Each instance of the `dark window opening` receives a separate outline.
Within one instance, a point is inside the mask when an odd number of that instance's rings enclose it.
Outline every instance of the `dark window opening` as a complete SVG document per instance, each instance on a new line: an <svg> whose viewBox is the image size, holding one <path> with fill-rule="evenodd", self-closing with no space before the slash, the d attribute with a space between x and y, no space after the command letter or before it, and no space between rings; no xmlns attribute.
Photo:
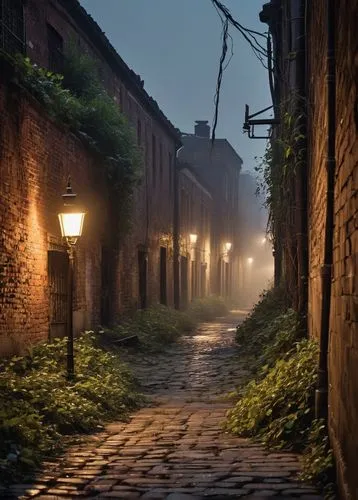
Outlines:
<svg viewBox="0 0 358 500"><path fill-rule="evenodd" d="M113 268L111 264L111 252L109 248L105 246L102 246L101 259L101 312L100 316L101 318L101 324L104 326L109 326L111 317L111 282L112 278Z"/></svg>
<svg viewBox="0 0 358 500"><path fill-rule="evenodd" d="M201 281L201 289L200 291L201 297L205 297L206 295L206 271L207 267L205 263L202 263L201 266L201 273L200 277Z"/></svg>
<svg viewBox="0 0 358 500"><path fill-rule="evenodd" d="M147 305L147 277L148 261L147 252L144 250L139 250L138 253L139 280L139 305L141 309L145 309Z"/></svg>
<svg viewBox="0 0 358 500"><path fill-rule="evenodd" d="M229 297L230 293L230 272L229 263L225 262L224 267L224 283L225 297Z"/></svg>
<svg viewBox="0 0 358 500"><path fill-rule="evenodd" d="M142 137L142 128L140 119L138 117L137 124L137 144L140 145L141 145Z"/></svg>
<svg viewBox="0 0 358 500"><path fill-rule="evenodd" d="M197 267L197 263L196 261L192 261L191 264L191 284L192 300L196 298L198 295L198 286Z"/></svg>
<svg viewBox="0 0 358 500"><path fill-rule="evenodd" d="M0 49L9 54L14 55L18 53L25 53L25 43L24 22L23 7L22 0L0 0Z"/></svg>
<svg viewBox="0 0 358 500"><path fill-rule="evenodd" d="M182 256L181 259L180 273L181 297L181 302L182 308L186 309L188 302L188 261L187 257Z"/></svg>
<svg viewBox="0 0 358 500"><path fill-rule="evenodd" d="M50 71L57 73L62 73L64 66L63 40L62 36L51 26L51 25L47 24L48 46L48 63Z"/></svg>
<svg viewBox="0 0 358 500"><path fill-rule="evenodd" d="M172 155L169 151L168 159L169 167L169 189L170 195L173 191L173 170L172 159Z"/></svg>
<svg viewBox="0 0 358 500"><path fill-rule="evenodd" d="M160 247L160 303L166 305L167 303L167 249L164 247Z"/></svg>
<svg viewBox="0 0 358 500"><path fill-rule="evenodd" d="M152 136L152 181L154 188L156 184L156 138L154 134Z"/></svg>
<svg viewBox="0 0 358 500"><path fill-rule="evenodd" d="M221 296L222 294L222 262L221 258L219 258L217 268L217 279L216 290L218 295Z"/></svg>
<svg viewBox="0 0 358 500"><path fill-rule="evenodd" d="M161 143L159 146L159 163L160 179L160 183L162 183L163 179L163 148Z"/></svg>

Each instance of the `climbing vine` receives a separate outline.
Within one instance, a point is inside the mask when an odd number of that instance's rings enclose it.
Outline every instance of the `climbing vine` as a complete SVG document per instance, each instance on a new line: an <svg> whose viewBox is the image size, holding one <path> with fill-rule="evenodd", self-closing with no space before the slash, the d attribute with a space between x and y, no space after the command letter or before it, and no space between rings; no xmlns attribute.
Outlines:
<svg viewBox="0 0 358 500"><path fill-rule="evenodd" d="M280 107L280 126L276 128L271 139L267 144L265 153L256 169L259 175L259 182L258 191L264 195L266 206L269 212L268 229L273 241L275 251L281 253L285 268L285 279L288 290L294 294L297 287L298 258L297 249L298 218L301 216L300 211L303 203L302 194L298 190L298 179L305 167L306 155L306 149L304 128L305 124L304 105L300 96L293 91Z"/></svg>
<svg viewBox="0 0 358 500"><path fill-rule="evenodd" d="M85 54L80 54L70 47L66 55L62 75L56 74L39 67L28 59L18 55L15 61L15 65L18 82L30 92L46 109L49 115L62 124L66 126L86 143L97 156L101 165L105 168L112 199L114 201L115 213L114 219L121 233L127 229L130 216L133 191L141 176L141 155L137 146L134 132L113 97L111 97L101 82L95 62Z"/></svg>

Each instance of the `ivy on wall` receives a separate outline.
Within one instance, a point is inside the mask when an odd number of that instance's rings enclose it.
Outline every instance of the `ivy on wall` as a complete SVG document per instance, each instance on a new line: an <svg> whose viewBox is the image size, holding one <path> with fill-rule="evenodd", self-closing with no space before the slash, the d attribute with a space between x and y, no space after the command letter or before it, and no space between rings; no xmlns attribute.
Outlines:
<svg viewBox="0 0 358 500"><path fill-rule="evenodd" d="M297 235L298 231L297 222L303 201L297 193L297 179L305 167L306 155L305 136L303 132L305 120L304 110L305 104L297 93L292 92L286 100L282 102L280 109L280 127L275 130L275 134L267 144L265 153L256 169L259 174L260 182L258 191L265 195L265 204L269 211L268 230L271 236L276 252L280 252L285 263L285 274L284 278L290 295L294 295L297 288L297 271L298 267L297 244Z"/></svg>
<svg viewBox="0 0 358 500"><path fill-rule="evenodd" d="M108 93L101 82L95 62L85 54L80 54L70 47L66 56L62 75L53 73L32 63L29 58L25 58L19 54L14 61L18 83L24 87L45 107L48 114L58 122L66 126L82 140L96 155L101 165L105 168L111 195L115 207L114 221L120 234L128 230L132 205L132 200L134 188L140 181L142 170L142 160L134 132L115 100Z"/></svg>

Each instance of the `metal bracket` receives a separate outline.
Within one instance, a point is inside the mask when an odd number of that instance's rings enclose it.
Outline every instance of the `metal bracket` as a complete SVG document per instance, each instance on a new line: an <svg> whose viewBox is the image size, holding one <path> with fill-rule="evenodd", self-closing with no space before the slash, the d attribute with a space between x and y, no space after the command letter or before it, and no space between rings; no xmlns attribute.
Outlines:
<svg viewBox="0 0 358 500"><path fill-rule="evenodd" d="M249 113L249 107L246 103L245 108L245 121L243 125L243 132L248 134L248 137L252 139L269 139L271 136L270 132L268 136L255 136L254 129L256 125L269 125L271 126L279 124L280 120L275 118L271 119L267 118L263 119L252 119L255 117L267 111L274 107L272 105L262 110L251 115Z"/></svg>

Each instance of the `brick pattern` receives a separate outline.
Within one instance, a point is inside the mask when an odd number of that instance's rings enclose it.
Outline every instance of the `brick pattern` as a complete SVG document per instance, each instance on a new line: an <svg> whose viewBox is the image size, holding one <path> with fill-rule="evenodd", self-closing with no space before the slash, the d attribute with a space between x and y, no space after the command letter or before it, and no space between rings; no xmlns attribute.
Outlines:
<svg viewBox="0 0 358 500"><path fill-rule="evenodd" d="M337 94L336 115L336 155L334 252L329 355L329 420L331 440L337 461L338 477L342 498L358 498L358 480L355 473L358 450L358 441L354 433L358 419L358 385L357 381L358 341L358 288L357 284L358 266L358 234L357 171L358 153L357 130L357 57L358 43L356 33L358 18L358 1L344 0L336 3L336 90ZM326 48L326 2L319 2L310 10L309 51L310 99L310 178L309 188L310 240L310 309L309 314L310 334L317 337L320 329L321 289L319 270L323 260L323 245L326 178L325 170L327 113L326 102L325 60Z"/></svg>
<svg viewBox="0 0 358 500"><path fill-rule="evenodd" d="M80 191L82 203L89 209L89 220L85 222L85 234L79 245L75 279L77 283L74 310L82 316L82 328L99 321L99 291L95 284L98 280L98 238L102 237L106 219L106 208L103 201L107 196L102 173L95 167L92 159L79 140L60 129L43 115L43 110L34 102L17 90L0 82L0 108L2 133L0 137L0 169L1 173L0 194L1 246L0 287L0 353L5 354L18 351L28 343L48 339L49 319L49 291L47 261L47 253L55 243L57 249L62 247L57 213L62 205L61 195L65 190L67 176L71 171L74 189ZM87 309L87 297L92 296L92 307ZM89 273L92 277L85 288L84 283Z"/></svg>
<svg viewBox="0 0 358 500"><path fill-rule="evenodd" d="M30 0L24 4L27 50L29 57L40 66L47 67L49 62L47 28L48 23L62 36L65 47L74 41L82 52L86 52L97 61L103 81L108 91L118 103L132 125L143 154L143 183L135 190L132 217L132 231L113 246L111 220L107 186L100 165L76 138L54 124L35 101L10 85L5 74L1 82L0 101L1 123L0 149L1 195L0 207L1 227L1 266L0 355L20 351L27 343L47 339L49 328L49 291L47 261L47 251L61 247L57 216L67 176L71 173L74 189L80 193L81 199L88 210L83 237L79 244L75 282L75 304L74 319L76 331L97 326L101 320L101 297L104 290L102 280L102 247L110 247L111 291L110 317L113 322L124 312L139 306L138 249L144 247L148 250L148 304L159 302L159 246L167 247L167 300L169 305L173 304L172 273L173 175L176 141L166 125L148 110L138 89L121 80L91 38L58 1Z"/></svg>
<svg viewBox="0 0 358 500"><path fill-rule="evenodd" d="M15 485L5 493L25 499L75 498L79 497L147 499L158 500L265 498L319 500L323 498L315 488L299 481L297 477L300 467L297 454L267 451L262 446L224 431L222 425L231 403L224 400L223 395L235 388L246 373L240 361L240 354L234 338L234 326L240 318L232 316L219 323L203 324L193 335L185 336L179 344L159 356L142 356L127 354L127 360L134 369L144 391L154 402L133 415L128 423L116 422L109 425L101 432L70 448L61 460L44 463L44 469L33 484Z"/></svg>

